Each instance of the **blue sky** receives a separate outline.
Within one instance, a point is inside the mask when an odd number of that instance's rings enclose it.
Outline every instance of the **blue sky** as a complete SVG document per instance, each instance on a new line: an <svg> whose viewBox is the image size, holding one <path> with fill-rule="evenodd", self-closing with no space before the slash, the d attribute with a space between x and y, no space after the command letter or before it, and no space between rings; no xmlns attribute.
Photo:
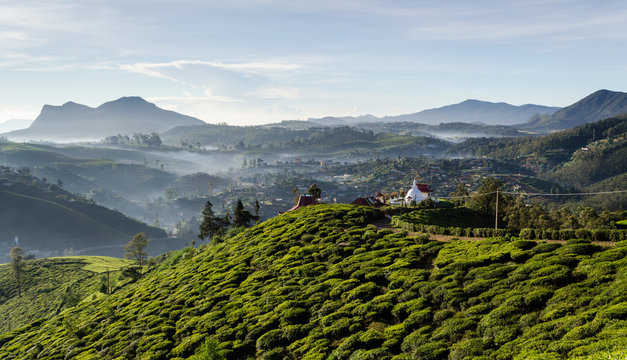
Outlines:
<svg viewBox="0 0 627 360"><path fill-rule="evenodd" d="M0 120L36 117L43 104L60 105L70 100L92 106L128 95L141 96L159 106L201 118L209 123L255 124L313 117L371 114L380 116L408 113L456 103L470 98L519 105L527 103L566 107L597 89L627 90L627 1L426 1L260 0L200 1L192 0L134 1L0 0Z"/></svg>

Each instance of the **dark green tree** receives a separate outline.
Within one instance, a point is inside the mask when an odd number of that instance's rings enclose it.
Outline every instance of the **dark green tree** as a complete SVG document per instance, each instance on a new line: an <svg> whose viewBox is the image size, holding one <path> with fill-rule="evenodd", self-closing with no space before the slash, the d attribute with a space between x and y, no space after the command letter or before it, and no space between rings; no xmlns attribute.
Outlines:
<svg viewBox="0 0 627 360"><path fill-rule="evenodd" d="M146 258L148 254L145 250L150 240L143 231L135 235L134 235L130 242L125 246L125 257L128 259L134 259L138 261L140 268L142 267Z"/></svg>
<svg viewBox="0 0 627 360"><path fill-rule="evenodd" d="M245 210L243 204L239 198L234 211L233 218L233 227L246 227L250 226L250 222L253 220L257 220L259 216L252 215L249 211Z"/></svg>
<svg viewBox="0 0 627 360"><path fill-rule="evenodd" d="M313 184L312 184L307 193L312 196L316 199L320 199L321 197L322 190L319 188L318 187L316 183L315 183Z"/></svg>
<svg viewBox="0 0 627 360"><path fill-rule="evenodd" d="M24 275L24 255L22 247L13 247L10 252L10 256L12 260L12 267L18 290L18 294L21 298L22 287Z"/></svg>
<svg viewBox="0 0 627 360"><path fill-rule="evenodd" d="M466 199L464 197L468 196L469 194L465 184L461 181L457 183L457 185L454 192L451 192L449 195L457 198L453 201L458 205L460 205L464 204Z"/></svg>
<svg viewBox="0 0 627 360"><path fill-rule="evenodd" d="M202 221L200 227L200 233L197 237L201 240L204 240L206 238L211 238L215 235L223 231L224 228L228 226L228 224L225 224L225 220L220 218L216 217L212 209L212 203L209 201L207 201L204 208L202 212Z"/></svg>
<svg viewBox="0 0 627 360"><path fill-rule="evenodd" d="M468 202L469 207L486 215L491 215L495 213L496 199L496 194L497 190L502 191L503 189L503 185L501 181L492 177L486 177L478 187L477 192ZM501 194L498 201L502 201L502 195ZM501 203L500 206L502 207L506 204Z"/></svg>
<svg viewBox="0 0 627 360"><path fill-rule="evenodd" d="M259 200L256 200L254 206L254 213L257 218L259 218L260 209L260 205L258 201Z"/></svg>

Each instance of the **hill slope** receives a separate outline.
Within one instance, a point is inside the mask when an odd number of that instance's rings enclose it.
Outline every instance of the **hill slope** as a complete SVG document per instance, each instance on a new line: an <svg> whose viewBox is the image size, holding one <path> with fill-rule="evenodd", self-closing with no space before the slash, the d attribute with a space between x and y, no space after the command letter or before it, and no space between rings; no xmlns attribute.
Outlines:
<svg viewBox="0 0 627 360"><path fill-rule="evenodd" d="M61 255L64 250L71 247L75 250L93 247L127 243L133 235L139 232L146 232L151 237L166 237L165 231L131 219L118 212L105 208L66 191L53 184L48 184L37 178L0 166L0 235L0 239L12 241L16 235L22 247L27 251L57 252ZM5 262L7 253L3 251L0 256ZM5 240L3 245L8 246Z"/></svg>
<svg viewBox="0 0 627 360"><path fill-rule="evenodd" d="M99 140L109 135L122 134L130 135L137 133L163 132L177 126L205 124L202 120L159 108L154 104L150 103L139 97L124 97L117 100L105 103L96 108L90 107L72 102L65 103L61 106L44 105L42 111L28 129L14 131L4 134L11 140L55 140L59 141L82 140Z"/></svg>
<svg viewBox="0 0 627 360"><path fill-rule="evenodd" d="M117 293L0 336L0 358L119 358L166 359L189 358L208 340L205 356L216 349L229 359L276 359L291 358L314 359L458 359L481 358L497 359L562 358L608 351L624 357L627 344L627 243L604 249L584 242L572 241L563 245L496 239L474 242L428 242L365 224L381 214L372 209L347 205L316 205L273 218L217 245L193 252L189 250L176 253L143 279Z"/></svg>
<svg viewBox="0 0 627 360"><path fill-rule="evenodd" d="M576 126L601 120L607 118L616 116L627 112L627 93L621 92L615 92L607 90L599 90L589 95L577 102L571 105L561 109L549 116L542 116L531 119L528 123L521 125L522 128L538 130L557 130L568 129Z"/></svg>
<svg viewBox="0 0 627 360"><path fill-rule="evenodd" d="M116 282L121 268L133 264L132 261L115 258L91 256L65 257L30 260L25 261L22 291L23 296L19 297L13 271L9 264L0 265L0 330L0 334L22 327L34 320L55 315L63 309L69 307L91 295L99 296L96 292L100 290L102 281L107 278L105 272L109 271L109 285L113 288Z"/></svg>
<svg viewBox="0 0 627 360"><path fill-rule="evenodd" d="M518 161L537 172L563 184L582 188L604 180L627 172L627 166L624 160L627 156L627 114L625 114L557 132L541 137L490 139L483 138L469 139L460 144L455 145L449 150L449 154L457 156L469 155L474 156L483 156Z"/></svg>

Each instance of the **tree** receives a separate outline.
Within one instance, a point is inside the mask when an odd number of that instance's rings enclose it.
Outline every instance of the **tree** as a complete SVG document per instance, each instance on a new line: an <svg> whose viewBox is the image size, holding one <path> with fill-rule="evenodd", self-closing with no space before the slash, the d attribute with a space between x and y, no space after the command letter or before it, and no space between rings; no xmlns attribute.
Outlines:
<svg viewBox="0 0 627 360"><path fill-rule="evenodd" d="M258 201L259 200L256 200L254 206L254 212L256 217L259 218L260 209L260 205Z"/></svg>
<svg viewBox="0 0 627 360"><path fill-rule="evenodd" d="M224 220L216 217L212 209L212 203L209 201L207 201L204 208L202 212L202 221L200 227L200 233L197 237L201 240L204 240L206 238L210 238L219 233L223 228L224 224Z"/></svg>
<svg viewBox="0 0 627 360"><path fill-rule="evenodd" d="M247 228L252 220L257 220L258 216L252 215L249 211L245 210L243 204L240 199L238 199L235 210L233 216L233 226L239 227L243 226Z"/></svg>
<svg viewBox="0 0 627 360"><path fill-rule="evenodd" d="M144 261L148 254L145 250L150 240L143 231L134 236L131 240L125 247L125 257L128 259L134 259L138 261L140 268L143 266Z"/></svg>
<svg viewBox="0 0 627 360"><path fill-rule="evenodd" d="M501 190L502 192L503 185L501 181L495 178L489 177L483 180L481 184L477 190L477 194L470 199L469 203L469 207L482 213L487 215L494 214L495 210L496 198L496 191Z"/></svg>
<svg viewBox="0 0 627 360"><path fill-rule="evenodd" d="M449 195L453 197L456 197L455 202L458 205L465 203L465 199L469 194L465 184L461 181L457 183L457 185L454 192L451 192Z"/></svg>
<svg viewBox="0 0 627 360"><path fill-rule="evenodd" d="M162 145L162 141L158 133L154 132L152 132L148 137L146 141L147 145L151 147L158 147Z"/></svg>
<svg viewBox="0 0 627 360"><path fill-rule="evenodd" d="M23 249L20 247L13 247L10 252L10 256L12 260L12 266L18 290L18 295L21 297L23 279L24 275L24 258Z"/></svg>
<svg viewBox="0 0 627 360"><path fill-rule="evenodd" d="M315 183L313 184L312 184L307 193L312 196L316 199L320 199L321 197L322 190L319 188L318 187L316 183Z"/></svg>

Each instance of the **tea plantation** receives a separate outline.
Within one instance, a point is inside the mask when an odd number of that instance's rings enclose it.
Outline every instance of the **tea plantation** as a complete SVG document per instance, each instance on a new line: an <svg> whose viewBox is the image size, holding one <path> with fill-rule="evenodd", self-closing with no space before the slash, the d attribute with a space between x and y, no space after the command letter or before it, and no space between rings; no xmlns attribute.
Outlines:
<svg viewBox="0 0 627 360"><path fill-rule="evenodd" d="M627 357L627 241L605 248L579 240L570 240L565 245L501 238L472 242L435 242L378 229L369 223L382 215L376 210L348 205L316 205L281 215L214 245L171 253L162 263L153 266L142 279L113 293L0 336L0 358L5 359L313 359L562 359L566 358L617 359Z"/></svg>
<svg viewBox="0 0 627 360"><path fill-rule="evenodd" d="M60 312L65 308L74 306L77 302L90 300L103 295L99 291L108 275L108 283L112 288L120 274L122 268L134 264L129 260L108 257L92 256L73 256L69 257L57 257L42 259L26 260L22 277L22 293L20 297L13 270L10 264L0 264L0 334L21 327L38 318L51 316Z"/></svg>

